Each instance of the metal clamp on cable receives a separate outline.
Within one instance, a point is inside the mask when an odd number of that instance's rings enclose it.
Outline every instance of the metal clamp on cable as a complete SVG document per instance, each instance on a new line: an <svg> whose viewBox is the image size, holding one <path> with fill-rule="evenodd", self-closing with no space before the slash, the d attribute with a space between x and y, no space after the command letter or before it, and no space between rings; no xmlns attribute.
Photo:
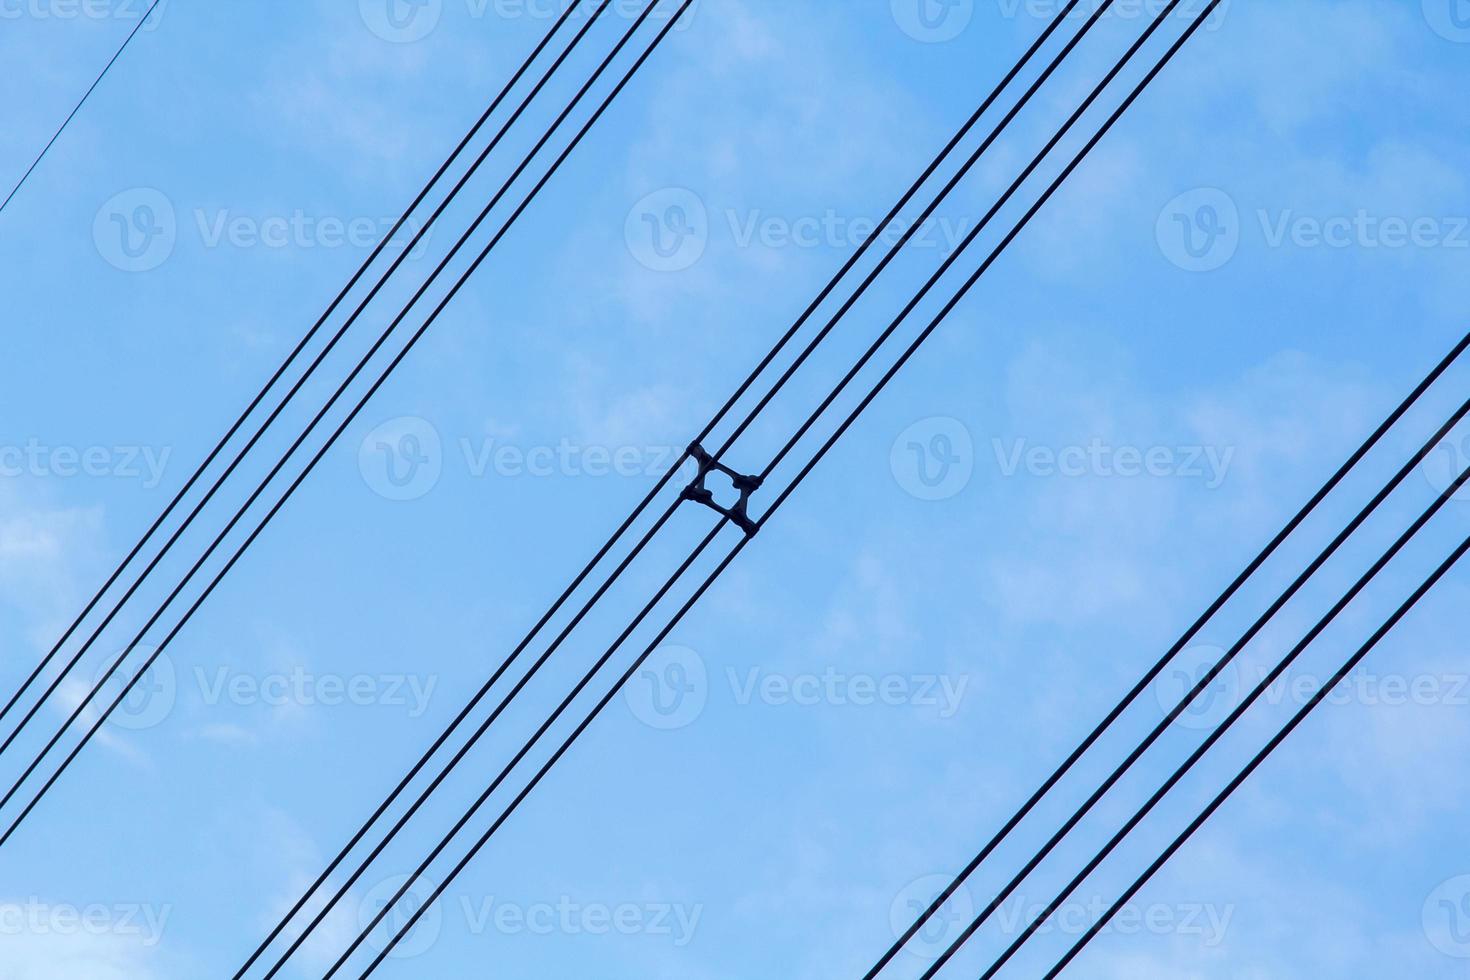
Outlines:
<svg viewBox="0 0 1470 980"><path fill-rule="evenodd" d="M741 474L715 459L696 442L689 447L688 453L698 464L698 472L692 481L682 492L681 499L695 501L728 518L750 536L755 534L760 526L749 516L748 506L751 495L763 485L761 477ZM716 470L730 477L733 487L741 493L738 500L732 507L725 507L715 502L714 495L706 486L707 477Z"/></svg>

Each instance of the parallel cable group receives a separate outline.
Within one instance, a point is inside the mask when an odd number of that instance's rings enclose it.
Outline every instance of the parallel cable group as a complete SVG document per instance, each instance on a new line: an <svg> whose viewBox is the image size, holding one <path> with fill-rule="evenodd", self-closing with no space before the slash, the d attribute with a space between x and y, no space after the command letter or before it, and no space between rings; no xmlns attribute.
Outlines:
<svg viewBox="0 0 1470 980"><path fill-rule="evenodd" d="M830 412L1174 16L1183 0L1169 0L960 241L760 469L745 475L726 460L784 389L804 369L923 225L972 172L1114 6L1102 0L921 209L917 217L711 451L702 444L727 422L882 236L865 239L233 975L243 980L295 925L294 934L262 977L276 978L633 565L666 532L685 503L704 504L717 518L323 975L337 976L666 602L677 608L396 929L359 977L370 977L494 837L601 713L1219 8L1221 0L1209 0L934 313L782 484L757 518L746 505L785 473L791 456L828 421ZM6 844L517 222L691 7L694 0L649 0L460 237L0 800L4 813L78 721L98 715L0 835ZM1470 348L1468 334L1387 417L880 956L862 980L875 980ZM0 743L2 758L268 433L593 30L612 0L600 0L413 236ZM101 710L93 703L379 355L662 5L673 11L500 225L126 682ZM438 187L554 42L583 0L572 0L384 238L3 707L0 722L36 687L374 267L387 245ZM1470 398L1387 481L921 974L933 980L1188 709L1405 483L1470 412ZM981 980L994 977L1470 481L1466 470L1393 543L990 964ZM1046 976L1062 970L1470 549L1469 538L1409 598L1092 926ZM890 227L913 204L1080 6L1069 0L887 213L878 230ZM328 886L513 668L589 583L597 582L523 672L328 896ZM12 199L152 13L157 0L0 207ZM716 471L729 474L742 494L733 509L717 504L704 479ZM696 479L658 510L677 473L692 460ZM697 565L714 564L681 600L676 594ZM744 533L718 558L712 546L733 528ZM649 514L656 515L615 559L619 547Z"/></svg>

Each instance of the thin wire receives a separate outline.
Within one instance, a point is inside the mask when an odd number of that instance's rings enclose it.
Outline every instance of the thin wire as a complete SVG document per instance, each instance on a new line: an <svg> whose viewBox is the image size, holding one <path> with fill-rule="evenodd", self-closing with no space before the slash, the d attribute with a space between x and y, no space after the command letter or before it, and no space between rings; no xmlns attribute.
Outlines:
<svg viewBox="0 0 1470 980"><path fill-rule="evenodd" d="M387 957L477 855L501 827L629 680L750 542L753 537L745 535L698 587L566 739L488 829L435 888L427 900L420 904L358 979L366 980ZM399 895L383 909L358 940L358 946L402 895L401 889Z"/></svg>
<svg viewBox="0 0 1470 980"><path fill-rule="evenodd" d="M140 32L162 0L153 0L152 3L81 98L76 104L0 205L0 214L8 206L88 100L117 62L136 36Z"/></svg>
<svg viewBox="0 0 1470 980"><path fill-rule="evenodd" d="M381 854L503 713L644 549L662 530L680 505L676 499L651 527L593 595L563 629L528 671L504 697L486 719L361 863L351 876L344 881L282 955L263 980L272 979ZM274 941L310 898L327 880L373 824L371 820L298 902L236 976L238 980L261 953Z"/></svg>
<svg viewBox="0 0 1470 980"><path fill-rule="evenodd" d="M667 595L714 540L730 523L728 516L722 516L639 612L509 762L413 872L341 955L322 980L330 980L369 936L388 913L422 876L540 740L544 736L653 610ZM516 806L560 757L559 752L544 766L542 771L519 795L512 807ZM504 814L475 850L489 840L508 815ZM594 717L610 699L609 695L592 711ZM645 650L633 669L645 659L651 650ZM584 726L580 726L568 741L574 741Z"/></svg>
<svg viewBox="0 0 1470 980"><path fill-rule="evenodd" d="M228 536L286 464L330 411L380 349L390 338L412 309L477 230L480 225L524 171L552 134L560 125L580 98L597 78L595 74L562 116L557 119L553 126L501 188L473 225L464 233L454 247L435 269L398 316L385 330L348 376L340 384L331 397L283 455L275 466L200 557L109 669L96 681L93 688L68 720L59 730L11 789L0 801L0 809L7 805L15 793L65 733L67 729L85 709L111 679L126 659L163 615L168 608ZM198 514L233 471L286 405L283 401L262 428L256 434L196 508L185 523L170 539L164 550L153 561L124 597L124 602L128 599L163 557L169 547L177 540L194 516ZM65 671L55 679L39 701L30 710L22 720L21 724L0 749L0 751L9 746L59 686L68 672L75 667L112 619L123 608L120 602L71 660ZM376 294L376 288L333 338L333 343L340 339L362 311ZM521 113L540 90L539 84L497 135L497 141L518 118ZM543 85L561 63L560 58L542 80ZM330 345L319 356L312 369L318 365L330 349ZM594 14L592 20L608 5L607 0ZM399 262L413 250L411 246L399 258ZM492 147L493 143L482 156L482 161ZM585 26L582 33L575 39L579 41L585 32ZM306 381L304 376L298 383L298 387ZM608 61L618 52L616 48ZM380 288L387 279L378 284ZM570 47L563 57L570 53Z"/></svg>
<svg viewBox="0 0 1470 980"><path fill-rule="evenodd" d="M992 221L1029 179L1156 31L1181 0L1171 0L1097 87L1090 94L1030 163L926 282L920 290L900 312L775 455L762 472L761 478L769 478L771 474L820 419L852 380L856 377L950 269L989 226Z"/></svg>
<svg viewBox="0 0 1470 980"><path fill-rule="evenodd" d="M40 792L0 837L1 848L67 767L96 733L114 709L123 701L165 650L168 644L190 619L219 583L284 505L326 453L361 411L502 239L655 49L652 46L635 63L631 70L621 80L544 174L500 230L435 308L428 318L409 339L406 345L394 358L305 468L271 509L261 523L251 534L186 612L158 648L148 658L92 728L47 782ZM230 530L284 465L286 457L276 467L216 541L216 546ZM358 366L359 372L429 286L426 283L410 302L409 307L390 326L384 335ZM531 152L533 157L550 137L550 130ZM527 164L531 156L518 168L517 173L511 177L512 184ZM660 41L677 20L676 16L659 36ZM570 106L553 125L553 131L570 111ZM82 710L80 706L67 723L69 725ZM638 20L641 22L653 8L651 5ZM297 448L294 446L288 451L288 457ZM95 688L89 698L95 695L100 688ZM201 560L195 567L195 571L204 562ZM686 0L683 9L693 0ZM61 733L52 741L52 744L59 739ZM107 676L100 683L106 683ZM14 792L14 787L7 800ZM0 801L0 807L5 801Z"/></svg>
<svg viewBox="0 0 1470 980"><path fill-rule="evenodd" d="M593 568L589 565L579 577L572 587L565 592L552 609L521 642L502 666L481 689L468 705L451 723L425 754L399 783L390 795L359 830L315 882L275 928L271 934L236 976L236 980L247 970L264 950L284 929L291 919L295 917L314 893L318 890L364 837L371 827L386 811L414 778L418 775L431 759L446 742L450 736L481 701L510 665L516 660L547 621ZM984 101L968 121L951 140L890 213L889 217L882 222L882 226L889 224L935 171L987 110L997 99L1004 89L1019 73L1044 43L1064 21L1066 17L1079 0L1071 0L1067 6L1029 49L1001 82ZM336 896L328 902L328 907L337 901L358 877L366 871L369 866L396 835L449 774L450 772L485 733L503 710L520 689L519 685L500 705L440 773L430 786L419 796L417 801L389 832L385 838L366 859L352 879L343 885ZM700 441L717 425L724 415L736 402L769 362L789 340L852 267L860 258L873 239L866 239L863 245L831 281L819 297L808 307L806 312L777 344L775 348L736 395L727 401L726 405L706 427L696 439L696 443ZM667 482L668 474L660 482L624 525L624 530L642 511ZM959 175L955 177L941 194L941 198L953 188L979 157L984 148L976 152L964 166ZM535 673L570 631L570 627L553 642L551 648L537 663L526 677L527 681ZM613 580L609 580L591 601L583 606L582 612L573 621L572 625L575 626L603 593ZM879 272L906 242L913 232L908 232L890 251L888 256L878 268ZM641 551L651 536L651 532L639 544L625 561L623 568ZM325 908L307 929L309 933L326 913ZM687 452L674 464L675 471L687 460ZM859 294L877 277L875 272L860 288ZM784 377L762 403L764 405L785 380ZM1044 81L1056 67L1058 62L1054 62L1043 77ZM938 205L939 201L937 198L924 215L931 213ZM985 144L987 148L998 134L998 129ZM660 525L672 514L672 507L660 521ZM605 548L593 562L596 564L606 552ZM806 352L801 356L804 360L814 347L808 347ZM832 328L830 323L828 327L823 333L823 337ZM1014 117L1015 112L1006 118L1008 123ZM1038 83L1026 97L1035 92ZM1066 48L1068 52L1076 42ZM914 223L922 223L923 217ZM622 534L621 530L614 540ZM789 371L786 377L791 376ZM611 547L612 541L607 546Z"/></svg>
<svg viewBox="0 0 1470 980"><path fill-rule="evenodd" d="M1157 805L1269 690L1332 623L1470 480L1468 467L1413 524L1393 544L1329 611L1226 718L1070 882L1060 895L1028 925L1000 957L982 976L981 980L989 980L1015 955L1046 921L1147 817ZM987 910L987 915L1005 899L1002 895Z"/></svg>
<svg viewBox="0 0 1470 980"><path fill-rule="evenodd" d="M829 437L776 499L757 525L762 526L796 489L941 324L967 295L1056 193L1070 176L1172 59L1203 22L1203 18L1193 24L1127 98L1002 240L980 266L962 285ZM1220 0L1212 0L1206 8L1207 14L1219 5Z"/></svg>
<svg viewBox="0 0 1470 980"><path fill-rule="evenodd" d="M0 712L1 721L36 680L198 482L313 339L482 128L583 0L574 0L508 82L375 249L263 387L223 437L114 571ZM310 365L265 422L115 606L57 678L0 746L0 756L8 749L16 737L119 612L225 482L345 334L348 329L420 241L505 134L504 127L424 225L363 302Z"/></svg>
<svg viewBox="0 0 1470 980"><path fill-rule="evenodd" d="M1264 762L1401 621L1470 551L1470 538L1467 538L1395 612L1320 690L1316 692L1288 723L1252 760L1124 893L1045 976L1044 980L1054 980L1118 913Z"/></svg>
<svg viewBox="0 0 1470 980"><path fill-rule="evenodd" d="M400 927L359 979L366 980L397 946L479 852L514 811L647 659L753 538L748 535L741 539L595 706L500 816ZM1029 223L1060 186L1159 73L1197 27L1197 22L1149 74L1037 203L1022 218L975 274L890 372L890 378L962 298ZM855 421L855 414L845 421L840 429L777 499L758 523L763 527L841 434ZM358 946L407 890L400 889L399 895L387 904L359 939ZM864 399L859 412L875 398L886 379ZM1220 1L1212 0L1205 18Z"/></svg>
<svg viewBox="0 0 1470 980"><path fill-rule="evenodd" d="M1023 94L1018 101L966 160L924 210L918 215L870 273L733 431L713 455L719 461L748 429L866 292L968 174L1110 8L1114 0L1104 0ZM941 162L966 135L1070 15L1080 0L1070 0L1006 76L914 186L909 196L932 175ZM896 208L879 228L884 227L899 213ZM864 247L878 236L874 235L864 242Z"/></svg>
<svg viewBox="0 0 1470 980"><path fill-rule="evenodd" d="M990 840L868 972L863 980L872 980L960 888L1132 704L1151 686L1173 660L1217 613L1394 426L1470 344L1469 335L1446 360L1442 361L1279 533L1146 674ZM1430 452L1470 410L1468 400L1416 457L1356 519L1351 528L1359 527ZM1222 665L1190 694L1151 735L1143 751L1153 744L1196 696L1224 669ZM1273 617L1274 611L1259 620L1234 649L1238 653ZM1306 575L1293 586L1292 595L1305 583ZM1349 535L1345 532L1333 547L1334 552ZM1276 611L1286 603L1279 599ZM1317 567L1329 556L1324 554Z"/></svg>

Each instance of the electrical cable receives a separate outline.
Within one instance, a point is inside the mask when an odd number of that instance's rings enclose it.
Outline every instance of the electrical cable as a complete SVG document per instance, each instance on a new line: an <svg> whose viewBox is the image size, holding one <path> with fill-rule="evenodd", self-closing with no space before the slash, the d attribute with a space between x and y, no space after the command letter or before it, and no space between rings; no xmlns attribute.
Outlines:
<svg viewBox="0 0 1470 980"><path fill-rule="evenodd" d="M918 337L768 509L756 524L761 529L772 516L924 341L950 313L1023 230L1143 92L1220 2L1213 0L1204 13L1170 49L1042 195ZM569 749L632 676L754 537L748 533L701 583L667 623L480 838L401 925L361 976L366 979L383 962L487 843L534 788ZM353 947L359 946L414 882L412 877L361 934ZM442 851L445 840L435 853Z"/></svg>
<svg viewBox="0 0 1470 980"><path fill-rule="evenodd" d="M154 0L98 75L18 181L0 204L0 214L4 211L81 110L147 22L162 0Z"/></svg>
<svg viewBox="0 0 1470 980"><path fill-rule="evenodd" d="M1330 680L1317 691L1278 734L1270 741L1165 850L1150 866L1074 945L1045 976L1044 980L1054 980L1148 882L1189 840L1264 762L1404 618L1470 551L1470 538L1467 538L1358 650Z"/></svg>
<svg viewBox="0 0 1470 980"><path fill-rule="evenodd" d="M374 825L432 759L553 616L664 487L672 476L690 457L687 449L597 554L457 716L280 921L235 977L239 980L343 862ZM517 688L500 703L363 862L357 871L327 903L327 908L340 899L493 724L504 709L653 536L650 531L533 666ZM879 227L887 227L1061 25L1080 0L1070 1L897 203ZM694 440L696 445L710 434L861 258L877 236L868 237ZM879 273L913 235L911 230L892 246L878 269ZM926 216L960 180L956 176L929 207ZM792 373L788 372L762 402L763 407ZM969 170L980 155L977 151L962 168L960 177ZM877 278L876 272L859 287L858 296ZM325 914L325 908L305 931L309 933ZM672 507L659 520L655 530L672 515ZM997 137L999 130L984 143L987 147ZM914 230L923 220L922 216L912 224ZM1047 77L1056 68L1056 61L1047 71ZM802 358L812 352L810 345Z"/></svg>
<svg viewBox="0 0 1470 980"><path fill-rule="evenodd" d="M1341 614L1470 480L1468 467L1396 541L1260 682L1209 735L1204 741L1069 883L1063 891L1027 927L983 975L981 980L990 980L1029 940L1045 922L1106 859L1194 767L1235 725ZM1002 897L987 908L987 913L997 908ZM974 931L968 929L965 938Z"/></svg>
<svg viewBox="0 0 1470 980"><path fill-rule="evenodd" d="M503 102L583 0L574 0L536 47L378 245L204 460L0 711L2 721L35 682L213 464L327 322ZM331 339L241 451L177 529L31 709L0 745L1 756L128 602L327 357L367 305L379 292L504 136L509 124L505 125L424 225L336 335ZM553 67L553 73L578 42L574 42ZM517 112L518 117L529 102L529 97ZM548 72L541 85L551 78Z"/></svg>
<svg viewBox="0 0 1470 980"><path fill-rule="evenodd" d="M163 653L168 645L232 568L239 559L284 505L335 442L360 413L370 399L387 380L427 330L453 299L527 208L580 142L605 112L612 102L642 66L692 2L685 0L678 15L673 18L657 36L654 42L637 60L558 157L490 242L480 253L426 320L409 339L403 349L398 353L316 454L255 529L185 613L183 617L172 629L110 705L37 794L17 818L0 837L0 848L4 845L60 776L126 697ZM250 499L211 546L211 551L224 539L268 485L305 438L303 434L272 471ZM397 326L427 290L430 284L426 282L403 311L388 328L359 364L343 386L343 390L371 359ZM65 729L82 713L88 702L84 702L42 752L31 766L0 802L0 807L4 806L38 765L40 761L59 740ZM567 107L502 189L502 193L510 187L570 112L576 101ZM621 48L657 5L658 0L654 0L645 10L601 67L608 65ZM119 664L114 664L113 668L102 678L89 696L89 702L110 678ZM498 201L499 195L481 215L482 220ZM190 572L190 576L201 567L208 554L205 559L201 559ZM460 241L459 246L463 244L474 230L473 227ZM441 269L448 264L454 252L441 263ZM325 408L318 416L317 422L326 413ZM140 642L143 634L140 634L133 646ZM582 92L591 87L591 80ZM152 626L152 620L144 632ZM175 590L176 595L182 588Z"/></svg>

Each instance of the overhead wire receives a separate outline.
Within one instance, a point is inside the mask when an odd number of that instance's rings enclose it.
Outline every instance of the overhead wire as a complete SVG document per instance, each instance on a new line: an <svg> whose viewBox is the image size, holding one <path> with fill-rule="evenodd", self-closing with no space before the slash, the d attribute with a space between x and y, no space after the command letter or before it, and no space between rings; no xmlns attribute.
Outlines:
<svg viewBox="0 0 1470 980"><path fill-rule="evenodd" d="M0 204L0 214L8 206L79 113L146 24L162 0L154 0L103 68L54 133Z"/></svg>
<svg viewBox="0 0 1470 980"><path fill-rule="evenodd" d="M1188 28L1072 160L906 350L756 522L762 529L811 471L925 341L965 297L1095 147L1142 94L1213 11L1220 1L1213 0L1201 17ZM557 763L690 610L753 539L753 534L742 537L634 660L489 827L408 916L402 922L361 976L364 980L377 969L484 847L533 789ZM355 945L359 947L413 885L417 877L411 876L369 925L362 930Z"/></svg>
<svg viewBox="0 0 1470 980"><path fill-rule="evenodd" d="M574 0L526 59L376 247L206 457L67 628L0 711L2 721L60 653L62 649L200 481L310 344L490 119L583 1ZM503 127L375 285L373 289L319 353L289 391L121 597L13 731L0 742L0 756L6 752L25 727L131 599L313 375L367 306L395 273L503 138L510 124ZM539 91L586 32L585 27L532 93ZM529 105L528 97L512 121Z"/></svg>
<svg viewBox="0 0 1470 980"><path fill-rule="evenodd" d="M684 0L678 15L670 19L647 50L642 53L481 252L315 454L303 470L126 684L27 806L0 836L1 848L102 726L162 655L172 641L348 427L468 281L646 61L693 1ZM0 809L5 806L105 684L123 661L119 658L26 771L0 802ZM596 75L561 114L456 247L461 247L572 111L580 97L595 83ZM244 505L186 577L192 577L247 512L307 437L304 432ZM338 392L346 389L431 286L430 278L362 359ZM597 71L599 76L658 4L653 0ZM134 648L157 619L157 615L133 643ZM435 276L453 259L454 251L440 265ZM327 413L324 407L308 431Z"/></svg>
<svg viewBox="0 0 1470 980"><path fill-rule="evenodd" d="M1470 537L1467 537L1395 611L1320 689L1316 691L1279 732L1249 762L1162 853L1084 933L1054 967L1045 974L1044 980L1054 980L1163 867L1254 773L1300 726L1398 625L1418 604L1470 551Z"/></svg>
<svg viewBox="0 0 1470 980"><path fill-rule="evenodd" d="M360 864L356 872L338 886L336 894L323 905L298 939L296 946L323 920L335 903L339 901L418 811L499 717L596 603L671 516L678 503L677 499L662 515L651 530L644 536L612 574L558 635L517 684L501 701L439 773ZM452 734L464 721L546 624L550 618L568 597L568 593L564 593L550 611L538 621L529 634L521 640L510 656L445 730L358 831L285 915L281 919L236 976L238 980L305 906L312 896L323 887L330 875L334 873L408 785L427 765ZM1065 21L1080 0L1072 0L1060 12L1043 33L961 128L892 210L881 226L886 227L901 211L946 158L968 133L1042 46ZM698 444L714 429L780 350L794 335L860 258L867 245L876 239L869 238L864 245L843 267L806 311L784 335L747 380L695 439L694 444ZM928 215L973 166L985 149L989 147L1025 104L1068 55L1101 15L1101 11L1095 15L1047 68L1038 82L1029 88L1018 105L985 140L980 149L970 156L959 172L946 186L923 213ZM910 224L910 231L904 234L891 248L874 273L867 277L859 287L857 295L867 289L902 247L907 244L913 231L922 221L922 217ZM619 536L665 485L670 473L659 483L619 531ZM678 469L689 458L687 449L669 473ZM591 570L589 565L573 584L573 588L580 584ZM823 331L822 336L827 335L840 317L839 313ZM761 402L761 409L774 396L774 388ZM777 388L788 380L792 372L788 371L777 384ZM855 300L856 296L843 305L844 314ZM814 343L802 354L802 360L812 351ZM594 565L606 552L605 548L594 561ZM751 415L743 425L748 425Z"/></svg>
<svg viewBox="0 0 1470 980"><path fill-rule="evenodd" d="M1147 817L1168 794L1280 679L1302 655L1429 523L1470 481L1470 468L1466 468L1341 597L1329 610L1229 714L1108 841L1073 878L1057 897L1034 918L983 975L980 980L990 980L1036 933L1048 919ZM987 906L987 912L993 911L1003 897ZM974 932L966 929L965 939Z"/></svg>

